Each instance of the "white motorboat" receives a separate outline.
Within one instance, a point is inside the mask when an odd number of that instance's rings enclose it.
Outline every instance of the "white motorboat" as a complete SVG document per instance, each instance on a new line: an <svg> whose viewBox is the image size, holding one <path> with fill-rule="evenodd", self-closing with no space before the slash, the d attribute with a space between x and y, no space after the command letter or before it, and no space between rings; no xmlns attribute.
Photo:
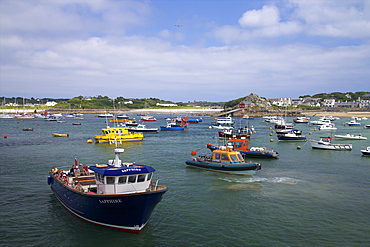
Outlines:
<svg viewBox="0 0 370 247"><path fill-rule="evenodd" d="M351 134L347 134L345 135L334 135L335 138L342 139L358 140L367 140L367 137L365 137L360 134L356 136Z"/></svg>
<svg viewBox="0 0 370 247"><path fill-rule="evenodd" d="M113 118L114 116L114 114L110 113L101 113L103 114L99 114L98 117L101 118Z"/></svg>
<svg viewBox="0 0 370 247"><path fill-rule="evenodd" d="M361 150L362 154L365 156L370 156L370 146L369 146L365 149Z"/></svg>
<svg viewBox="0 0 370 247"><path fill-rule="evenodd" d="M327 120L320 118L322 119L310 121L310 124L314 125L318 125L331 124L331 120Z"/></svg>
<svg viewBox="0 0 370 247"><path fill-rule="evenodd" d="M328 124L320 125L319 129L322 130L336 130L337 128L336 129L335 124L331 123L332 124Z"/></svg>
<svg viewBox="0 0 370 247"><path fill-rule="evenodd" d="M349 126L361 126L361 123L360 123L355 120L350 120L352 121L345 123Z"/></svg>
<svg viewBox="0 0 370 247"><path fill-rule="evenodd" d="M128 127L129 132L130 131L139 132L144 132L148 133L149 132L154 133L158 133L158 128L149 128L145 125L141 124L136 125L138 126Z"/></svg>
<svg viewBox="0 0 370 247"><path fill-rule="evenodd" d="M231 116L226 116L228 117L222 117L216 118L216 123L218 124L225 125L229 125L227 124L231 125L235 123L235 122Z"/></svg>
<svg viewBox="0 0 370 247"><path fill-rule="evenodd" d="M218 124L214 123L208 127L211 129L222 129L220 130L227 129L233 129L234 127L232 125L228 124Z"/></svg>
<svg viewBox="0 0 370 247"><path fill-rule="evenodd" d="M298 118L292 120L296 123L308 123L310 118L308 117L296 117Z"/></svg>
<svg viewBox="0 0 370 247"><path fill-rule="evenodd" d="M343 151L341 150L346 150L348 151L352 150L352 144L335 144L331 143L331 137L320 137L320 139L319 141L311 140L311 147L314 149L334 150Z"/></svg>
<svg viewBox="0 0 370 247"><path fill-rule="evenodd" d="M1 115L0 113L0 118L3 119L13 119L14 117L15 116L7 113L2 113Z"/></svg>

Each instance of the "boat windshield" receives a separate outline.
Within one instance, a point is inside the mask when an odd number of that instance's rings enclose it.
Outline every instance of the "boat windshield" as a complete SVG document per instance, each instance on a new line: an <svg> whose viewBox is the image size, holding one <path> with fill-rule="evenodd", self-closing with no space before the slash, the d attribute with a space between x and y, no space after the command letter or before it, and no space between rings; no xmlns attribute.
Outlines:
<svg viewBox="0 0 370 247"><path fill-rule="evenodd" d="M225 161L229 161L229 159L227 155L226 154L222 154L221 159L221 160Z"/></svg>
<svg viewBox="0 0 370 247"><path fill-rule="evenodd" d="M237 156L238 155L233 154L231 155L230 156L230 157L233 162L238 162L239 160Z"/></svg>

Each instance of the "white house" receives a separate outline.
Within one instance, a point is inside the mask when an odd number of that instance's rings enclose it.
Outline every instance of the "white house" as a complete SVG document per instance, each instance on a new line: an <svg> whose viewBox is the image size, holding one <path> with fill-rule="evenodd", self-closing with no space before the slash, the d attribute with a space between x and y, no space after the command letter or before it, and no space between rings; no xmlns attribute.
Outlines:
<svg viewBox="0 0 370 247"><path fill-rule="evenodd" d="M273 99L272 102L273 105L282 106L291 106L292 104L292 99L290 98L276 98L278 99Z"/></svg>
<svg viewBox="0 0 370 247"><path fill-rule="evenodd" d="M51 107L55 106L57 103L54 101L48 101L48 103L47 101L45 105Z"/></svg>
<svg viewBox="0 0 370 247"><path fill-rule="evenodd" d="M329 107L334 107L335 103L335 99L324 99L322 103L321 102L322 106Z"/></svg>

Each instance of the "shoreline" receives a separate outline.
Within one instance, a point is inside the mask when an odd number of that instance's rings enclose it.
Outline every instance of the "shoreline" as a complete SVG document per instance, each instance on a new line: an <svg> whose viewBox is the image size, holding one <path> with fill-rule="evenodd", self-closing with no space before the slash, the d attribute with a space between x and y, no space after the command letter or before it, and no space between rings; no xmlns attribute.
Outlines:
<svg viewBox="0 0 370 247"><path fill-rule="evenodd" d="M126 109L110 110L93 109L75 110L75 112L86 114L101 114L105 112L119 113L132 114L151 114L155 113L164 114L186 114L207 116L216 116L227 115L221 111L224 109L212 109L208 108L192 109L134 109L130 110ZM326 116L341 117L366 117L370 118L370 111L355 111L354 112L352 108L351 111L327 111L309 110L305 110L290 112L288 110L288 116L293 117L299 116L316 117ZM273 116L276 115L284 115L283 111L270 111L266 112L251 112L246 114L252 117L261 117L267 115ZM2 113L8 113L12 114L19 113L34 113L35 110L4 109ZM71 110L53 109L46 110L51 113L59 113L66 114L71 113ZM239 117L243 116L243 112L242 111L238 112L234 112L233 116ZM37 113L43 113L45 109L36 109Z"/></svg>

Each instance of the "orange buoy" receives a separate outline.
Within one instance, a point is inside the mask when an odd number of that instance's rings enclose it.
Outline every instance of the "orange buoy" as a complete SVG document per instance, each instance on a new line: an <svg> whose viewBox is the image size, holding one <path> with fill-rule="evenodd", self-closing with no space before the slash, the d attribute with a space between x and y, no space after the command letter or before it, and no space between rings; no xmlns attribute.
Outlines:
<svg viewBox="0 0 370 247"><path fill-rule="evenodd" d="M4 136L5 140L7 137L8 136Z"/></svg>
<svg viewBox="0 0 370 247"><path fill-rule="evenodd" d="M196 151L191 151L191 155L194 156L197 154Z"/></svg>

